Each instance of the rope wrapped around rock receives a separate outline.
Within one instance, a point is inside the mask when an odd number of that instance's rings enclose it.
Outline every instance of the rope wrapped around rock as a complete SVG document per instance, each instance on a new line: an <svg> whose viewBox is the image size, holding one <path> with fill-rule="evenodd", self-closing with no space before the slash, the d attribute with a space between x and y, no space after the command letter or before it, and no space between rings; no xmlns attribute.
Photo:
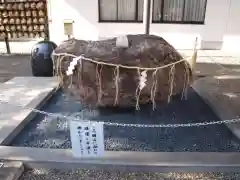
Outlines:
<svg viewBox="0 0 240 180"><path fill-rule="evenodd" d="M70 87L70 91L79 98L82 103L87 104L106 107L111 106L124 107L135 106L138 111L140 108L140 104L145 104L151 102L154 111L157 102L170 102L172 95L181 93L182 98L186 98L187 90L192 80L192 73L188 61L181 56L174 48L161 37L150 35L128 35L131 45L126 49L119 49L114 47L113 43L117 39L113 39L94 42L72 39L64 42L53 51L54 74L59 77L61 86ZM72 61L77 58L77 64L71 75L67 75L67 70Z"/></svg>

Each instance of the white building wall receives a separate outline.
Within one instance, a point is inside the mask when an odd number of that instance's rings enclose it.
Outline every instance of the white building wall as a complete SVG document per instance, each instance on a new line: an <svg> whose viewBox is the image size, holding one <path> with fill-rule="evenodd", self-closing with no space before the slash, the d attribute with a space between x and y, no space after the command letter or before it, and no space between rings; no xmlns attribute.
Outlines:
<svg viewBox="0 0 240 180"><path fill-rule="evenodd" d="M240 51L240 19L239 21L240 15L240 0L231 0L229 4L230 8L228 20L225 25L226 29L226 30L223 34L223 38L222 38L224 43L223 45L223 49L234 51Z"/></svg>
<svg viewBox="0 0 240 180"><path fill-rule="evenodd" d="M237 20L240 16L240 0L208 0L206 12L205 25L173 24L151 24L150 29L151 34L160 35L168 41L178 49L192 49L196 37L198 37L198 47L205 49L213 49L232 50L236 51L240 50L240 46L236 46L240 43L240 21ZM58 43L67 38L64 34L63 27L63 23L64 19L70 19L74 20L74 37L87 40L95 40L127 33L143 33L144 27L143 23L98 23L98 0L48 0L49 4L49 16L51 21L50 26L50 39Z"/></svg>
<svg viewBox="0 0 240 180"><path fill-rule="evenodd" d="M192 49L196 37L198 37L198 48L205 49L221 49L225 51L240 51L240 22L238 19L240 16L240 0L208 0L204 25L174 24L163 24L155 23L150 25L150 33L162 36L164 38L178 49ZM64 27L63 23L65 19L70 19L74 21L74 30L73 34L75 38L87 40L97 40L122 34L129 33L127 34L143 33L144 29L143 23L98 23L98 0L48 0L48 6L50 39L58 44L62 41L68 39L64 34Z"/></svg>

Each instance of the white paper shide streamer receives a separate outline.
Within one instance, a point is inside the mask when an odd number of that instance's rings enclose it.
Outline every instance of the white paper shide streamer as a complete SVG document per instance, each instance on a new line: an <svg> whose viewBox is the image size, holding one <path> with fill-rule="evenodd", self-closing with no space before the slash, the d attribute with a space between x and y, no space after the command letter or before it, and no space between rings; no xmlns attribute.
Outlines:
<svg viewBox="0 0 240 180"><path fill-rule="evenodd" d="M139 78L139 87L141 91L146 85L147 77L147 71L146 70L141 72L141 76Z"/></svg>
<svg viewBox="0 0 240 180"><path fill-rule="evenodd" d="M79 61L81 64L81 61L83 57L81 56L73 58L72 62L71 60L69 67L68 65L68 70L66 72L67 77L68 76L73 75L73 71L78 63Z"/></svg>

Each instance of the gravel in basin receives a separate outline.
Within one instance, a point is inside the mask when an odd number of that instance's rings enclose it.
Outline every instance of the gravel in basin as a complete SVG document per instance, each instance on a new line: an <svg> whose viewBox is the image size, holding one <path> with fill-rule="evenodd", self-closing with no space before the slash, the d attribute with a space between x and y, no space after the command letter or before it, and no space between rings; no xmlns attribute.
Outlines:
<svg viewBox="0 0 240 180"><path fill-rule="evenodd" d="M149 128L127 127L120 127L105 125L104 126L105 149L113 151L166 151L171 152L176 151L219 152L239 152L240 146L240 142L223 123L220 125L213 125L196 127L174 128ZM139 124L165 124L193 123L209 121L216 121L220 120L198 95L194 90L190 89L188 99L184 101L177 97L168 105L158 105L157 110L153 112L150 105L141 107L141 111L137 112L132 109L93 109L85 108L79 103L65 93L61 92L57 93L43 109L45 111L73 117L78 117L80 116L93 121L98 121ZM64 118L59 118L43 115L39 115L22 131L12 143L15 146L47 148L57 148L66 149L71 147L70 135L68 121Z"/></svg>

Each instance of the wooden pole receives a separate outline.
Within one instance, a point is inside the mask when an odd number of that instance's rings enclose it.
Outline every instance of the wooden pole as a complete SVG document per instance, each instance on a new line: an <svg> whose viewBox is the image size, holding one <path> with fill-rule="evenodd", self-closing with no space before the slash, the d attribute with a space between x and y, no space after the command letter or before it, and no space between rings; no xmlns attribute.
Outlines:
<svg viewBox="0 0 240 180"><path fill-rule="evenodd" d="M196 36L195 44L194 45L193 52L192 56L188 59L188 62L190 66L193 76L193 79L195 79L196 72L196 68L197 54L198 53L197 48L198 39Z"/></svg>
<svg viewBox="0 0 240 180"><path fill-rule="evenodd" d="M197 54L198 51L197 50L198 37L197 36L195 42L194 46L192 58L192 63L191 61L193 73L195 73L196 68Z"/></svg>
<svg viewBox="0 0 240 180"><path fill-rule="evenodd" d="M144 32L145 34L149 34L150 28L151 11L151 8L152 0L144 0L144 3L143 16Z"/></svg>

